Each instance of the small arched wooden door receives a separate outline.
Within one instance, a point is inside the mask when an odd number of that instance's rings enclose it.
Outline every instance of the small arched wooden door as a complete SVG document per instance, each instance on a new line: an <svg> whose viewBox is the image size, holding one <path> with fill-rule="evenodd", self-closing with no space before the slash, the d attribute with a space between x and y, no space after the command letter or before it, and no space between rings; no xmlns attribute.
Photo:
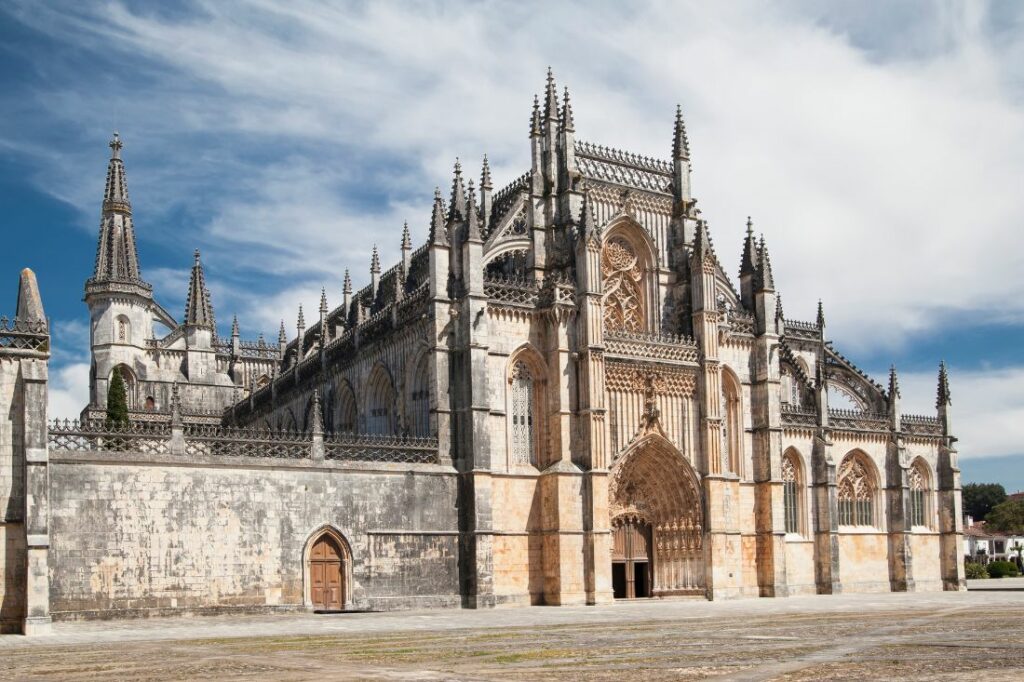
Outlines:
<svg viewBox="0 0 1024 682"><path fill-rule="evenodd" d="M344 577L343 554L335 539L329 535L322 535L315 542L311 550L309 571L310 579L310 594L312 605L316 610L341 610L344 606Z"/></svg>
<svg viewBox="0 0 1024 682"><path fill-rule="evenodd" d="M632 517L613 521L612 577L614 597L628 599L650 597L652 592L651 549L652 534L650 525Z"/></svg>

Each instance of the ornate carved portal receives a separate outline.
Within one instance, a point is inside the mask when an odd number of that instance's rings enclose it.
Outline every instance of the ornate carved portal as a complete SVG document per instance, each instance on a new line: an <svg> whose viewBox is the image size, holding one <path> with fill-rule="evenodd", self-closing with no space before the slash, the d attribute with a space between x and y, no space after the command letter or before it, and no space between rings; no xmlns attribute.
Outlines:
<svg viewBox="0 0 1024 682"><path fill-rule="evenodd" d="M619 563L628 561L633 563L634 596L644 596L636 591L636 570L646 571L650 577L649 586L639 586L648 594L655 596L679 594L704 594L703 522L702 499L696 474L678 450L660 434L652 433L637 441L616 463L613 469L609 489L609 511L614 529L623 528L623 537L641 537L649 526L650 536L647 564L634 550L629 557L613 554L613 579Z"/></svg>
<svg viewBox="0 0 1024 682"><path fill-rule="evenodd" d="M631 245L623 239L613 238L604 247L602 254L602 271L604 295L604 322L606 330L641 331L644 327L644 311L642 291L643 273L639 259Z"/></svg>

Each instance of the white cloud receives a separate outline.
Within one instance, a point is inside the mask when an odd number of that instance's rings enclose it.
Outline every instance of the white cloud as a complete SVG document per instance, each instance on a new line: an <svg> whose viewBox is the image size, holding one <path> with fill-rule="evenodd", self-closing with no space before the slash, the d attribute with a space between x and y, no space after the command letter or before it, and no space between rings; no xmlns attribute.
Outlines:
<svg viewBox="0 0 1024 682"><path fill-rule="evenodd" d="M950 370L954 434L959 438L958 448L961 458L989 457L1022 453L1024 440L1024 393L1020 390L1024 382L1024 366L968 371L960 370L953 366ZM937 373L907 373L900 375L902 401L901 406L905 413L934 414L937 383Z"/></svg>
<svg viewBox="0 0 1024 682"><path fill-rule="evenodd" d="M19 19L83 49L138 63L139 82L89 81L45 93L38 103L49 115L104 136L114 124L135 133L125 151L138 219L206 197L208 212L191 229L200 232L218 312L239 311L244 326L260 324L271 335L283 314L292 334L297 301L314 310L322 282L335 305L342 271L351 267L357 287L365 284L369 247L378 242L389 265L403 218L422 238L433 185L447 186L452 158L460 154L473 174L480 155L488 151L499 186L528 167L527 116L548 62L572 90L577 131L582 138L658 157L668 156L674 104L684 104L695 162L694 187L725 267L736 269L746 215L766 234L787 315L810 320L817 297L825 300L830 335L847 351L895 347L969 312L973 320L1024 321L1024 253L1017 245L1019 183L1024 174L1024 10L1011 4L923 4L914 8L797 2L771 6L758 3L510 4L254 2L243 5L198 1L199 17L135 11L116 1L99 6L14 4ZM92 223L101 173L93 148L54 151L17 133L2 143L9 148L38 151L40 185L81 207ZM185 293L177 272L157 273L177 288L158 292L179 307ZM1001 436L978 432L978 452L1007 447ZM256 294L284 279L289 283L272 298ZM985 373L956 378L966 386L983 383ZM986 393L964 390L967 398L992 406Z"/></svg>
<svg viewBox="0 0 1024 682"><path fill-rule="evenodd" d="M76 362L57 368L51 368L49 376L48 395L48 410L50 419L78 418L79 414L89 401L89 363Z"/></svg>

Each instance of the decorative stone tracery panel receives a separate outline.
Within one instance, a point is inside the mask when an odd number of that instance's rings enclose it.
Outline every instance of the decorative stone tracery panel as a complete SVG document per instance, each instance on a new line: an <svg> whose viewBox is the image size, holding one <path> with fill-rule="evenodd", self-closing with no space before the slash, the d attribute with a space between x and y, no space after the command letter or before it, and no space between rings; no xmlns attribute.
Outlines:
<svg viewBox="0 0 1024 682"><path fill-rule="evenodd" d="M643 270L638 256L633 248L626 240L619 238L612 238L605 244L602 254L602 270L604 297L604 321L606 330L641 331L644 327L645 312L643 297Z"/></svg>

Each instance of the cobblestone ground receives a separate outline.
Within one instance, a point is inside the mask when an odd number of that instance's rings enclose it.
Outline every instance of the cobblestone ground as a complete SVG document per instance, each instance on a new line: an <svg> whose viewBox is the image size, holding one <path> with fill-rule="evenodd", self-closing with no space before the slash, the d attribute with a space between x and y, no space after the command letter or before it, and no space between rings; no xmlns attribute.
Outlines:
<svg viewBox="0 0 1024 682"><path fill-rule="evenodd" d="M58 624L50 637L0 636L0 678L22 680L189 680L196 679L325 680L617 680L628 678L648 681L688 679L772 680L871 679L904 680L1019 680L1024 668L1024 583L1016 590L915 595L855 595L731 601L641 601L597 607L535 608L483 611L457 610L395 614L292 615L162 619Z"/></svg>

